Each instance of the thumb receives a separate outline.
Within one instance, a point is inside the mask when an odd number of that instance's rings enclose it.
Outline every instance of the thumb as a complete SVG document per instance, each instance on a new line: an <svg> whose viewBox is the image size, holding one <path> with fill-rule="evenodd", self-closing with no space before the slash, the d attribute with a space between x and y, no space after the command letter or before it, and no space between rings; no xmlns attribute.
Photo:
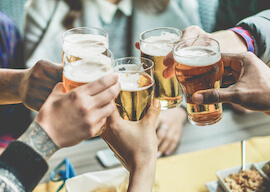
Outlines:
<svg viewBox="0 0 270 192"><path fill-rule="evenodd" d="M207 104L224 103L222 102L229 103L233 103L233 99L235 98L236 93L230 91L230 88L224 88L222 89L211 89L199 91L195 92L192 97L192 101L196 104Z"/></svg>
<svg viewBox="0 0 270 192"><path fill-rule="evenodd" d="M52 93L64 93L65 91L65 89L62 82L60 82L56 84L52 91Z"/></svg>
<svg viewBox="0 0 270 192"><path fill-rule="evenodd" d="M135 47L139 50L140 50L140 43L138 41L135 43Z"/></svg>
<svg viewBox="0 0 270 192"><path fill-rule="evenodd" d="M142 124L143 122L147 122L154 123L154 125L155 125L160 112L161 106L160 101L158 99L154 99L151 105L143 119L141 120ZM155 130L155 126L153 126L154 128Z"/></svg>

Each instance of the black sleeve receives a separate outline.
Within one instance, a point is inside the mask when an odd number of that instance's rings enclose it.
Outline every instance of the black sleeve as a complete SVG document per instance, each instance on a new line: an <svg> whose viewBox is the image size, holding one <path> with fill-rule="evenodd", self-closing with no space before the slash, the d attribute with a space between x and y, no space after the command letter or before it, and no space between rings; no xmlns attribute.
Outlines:
<svg viewBox="0 0 270 192"><path fill-rule="evenodd" d="M48 169L48 166L46 161L35 151L29 146L19 141L15 141L10 143L6 149L0 157L0 168L8 171L14 175L21 183L24 187L26 192L27 191L32 191L42 178Z"/></svg>

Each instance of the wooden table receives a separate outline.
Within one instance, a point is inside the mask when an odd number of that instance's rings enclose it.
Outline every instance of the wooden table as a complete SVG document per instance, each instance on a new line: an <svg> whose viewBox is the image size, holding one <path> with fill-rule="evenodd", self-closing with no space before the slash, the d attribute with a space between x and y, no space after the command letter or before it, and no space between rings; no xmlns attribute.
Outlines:
<svg viewBox="0 0 270 192"><path fill-rule="evenodd" d="M243 115L236 115L229 110L225 110L223 119L215 125L203 127L194 126L189 123L185 125L179 146L178 147L174 154L180 154L197 151L219 146L230 143L257 136L261 136L270 135L270 117L261 112L254 112ZM40 183L49 182L49 174L54 167L61 162L64 158L68 158L73 164L76 174L80 174L94 171L105 170L106 168L102 166L96 157L96 151L107 148L106 142L99 138L95 138L84 142L76 146L60 150L52 156L52 157L49 161L49 170ZM162 157L159 161L163 161Z"/></svg>

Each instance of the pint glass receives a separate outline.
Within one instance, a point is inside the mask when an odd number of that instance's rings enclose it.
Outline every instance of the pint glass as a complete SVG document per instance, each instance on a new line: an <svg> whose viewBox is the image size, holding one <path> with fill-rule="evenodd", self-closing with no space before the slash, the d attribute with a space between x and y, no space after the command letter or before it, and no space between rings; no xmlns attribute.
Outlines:
<svg viewBox="0 0 270 192"><path fill-rule="evenodd" d="M182 99L182 91L179 83L175 76L170 79L165 79L162 73L166 67L163 65L163 61L167 54L172 51L174 46L178 43L180 39L182 34L180 30L173 28L156 28L143 32L140 36L140 43L141 57L150 58L154 63L154 68L155 90L155 97L160 100L161 104L161 109L164 110L176 107L181 105Z"/></svg>
<svg viewBox="0 0 270 192"><path fill-rule="evenodd" d="M143 118L151 104L153 98L154 90L153 67L153 62L149 59L137 57L125 57L127 58L122 58L115 60L113 65L114 71L119 76L118 81L120 82L121 88L120 94L118 96L115 100L115 103L117 107L119 112L123 119L133 121L137 121Z"/></svg>
<svg viewBox="0 0 270 192"><path fill-rule="evenodd" d="M108 74L113 72L112 68L113 56L110 50L102 46L90 46L86 48L84 46L83 48L74 46L73 48L65 51L64 56L63 85L66 92L67 92L77 87L87 83L92 82Z"/></svg>
<svg viewBox="0 0 270 192"><path fill-rule="evenodd" d="M194 104L192 101L192 96L196 91L210 89L219 89L222 80L223 70L224 72L223 62L221 61L221 57L219 45L217 41L213 39L209 38L195 38L193 39L189 39L181 42L176 45L173 52L175 63L175 68L176 76L181 85L186 98L187 106L188 117L189 121L193 124L202 126L206 125L210 125L215 123L219 121L222 117L222 103L203 105L205 104Z"/></svg>
<svg viewBox="0 0 270 192"><path fill-rule="evenodd" d="M86 49L92 46L103 46L107 48L109 43L108 38L108 33L102 29L93 27L76 27L78 28L73 28L64 32L62 38L63 42L63 46L62 61L64 65L64 59L63 57L66 51L68 51L71 49ZM69 58L72 60L76 60L76 58Z"/></svg>

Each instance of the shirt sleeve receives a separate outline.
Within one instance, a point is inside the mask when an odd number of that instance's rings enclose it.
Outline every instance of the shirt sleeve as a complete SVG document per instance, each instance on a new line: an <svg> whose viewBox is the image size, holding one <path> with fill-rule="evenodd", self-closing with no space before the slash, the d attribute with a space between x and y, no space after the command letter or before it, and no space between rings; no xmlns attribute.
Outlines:
<svg viewBox="0 0 270 192"><path fill-rule="evenodd" d="M270 14L270 9L263 11L253 16L247 18L239 22L237 25L248 31L250 35L254 41L254 53L263 60L266 64L270 65Z"/></svg>
<svg viewBox="0 0 270 192"><path fill-rule="evenodd" d="M248 52L249 51L254 53L254 41L251 36L249 32L241 27L233 27L235 28L231 28L229 29L233 31L242 37L245 41L248 48Z"/></svg>
<svg viewBox="0 0 270 192"><path fill-rule="evenodd" d="M31 147L24 143L19 141L12 141L0 157L0 183L2 184L0 187L9 187L13 192L16 187L18 191L32 191L42 178L48 169L48 166L45 160L35 151Z"/></svg>

